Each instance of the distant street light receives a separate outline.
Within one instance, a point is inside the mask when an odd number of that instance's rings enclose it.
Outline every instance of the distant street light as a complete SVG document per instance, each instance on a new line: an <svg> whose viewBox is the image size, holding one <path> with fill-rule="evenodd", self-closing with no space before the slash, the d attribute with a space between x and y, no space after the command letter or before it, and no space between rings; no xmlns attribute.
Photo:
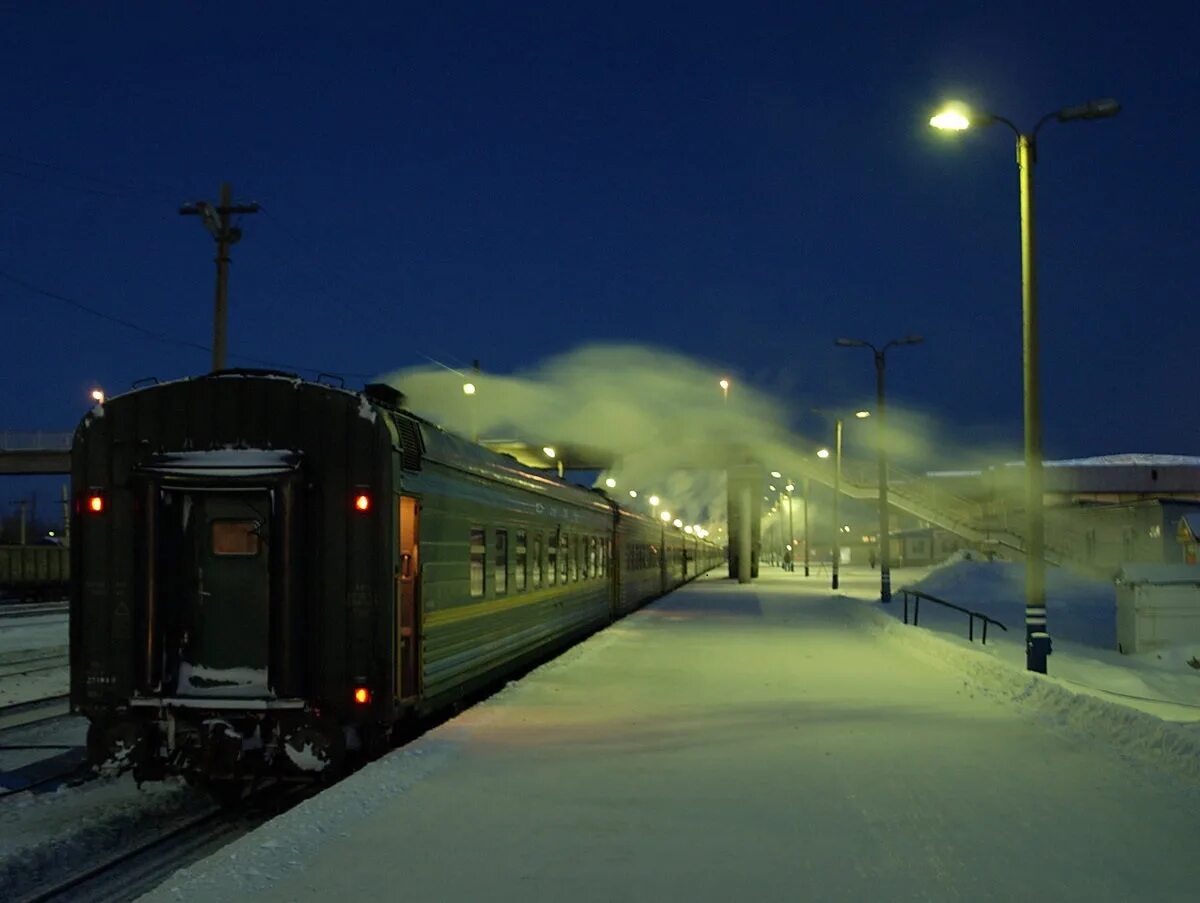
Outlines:
<svg viewBox="0 0 1200 903"><path fill-rule="evenodd" d="M629 496L634 499L638 498L638 494L636 490L629 490Z"/></svg>
<svg viewBox="0 0 1200 903"><path fill-rule="evenodd" d="M651 495L649 499L648 498L649 504L653 507L657 507L660 503L660 498L656 495Z"/></svg>
<svg viewBox="0 0 1200 903"><path fill-rule="evenodd" d="M726 378L722 378L718 384L722 390L723 394L723 401L727 402L730 385L730 381Z"/></svg>
<svg viewBox="0 0 1200 903"><path fill-rule="evenodd" d="M830 451L826 448L820 448L816 453L817 457L821 459L827 459L830 455Z"/></svg>
<svg viewBox="0 0 1200 903"><path fill-rule="evenodd" d="M98 404L103 404L106 396L103 390L97 387L91 390L90 395L91 399L95 401Z"/></svg>
<svg viewBox="0 0 1200 903"><path fill-rule="evenodd" d="M605 479L605 485L609 488L616 488L616 480L610 477Z"/></svg>
<svg viewBox="0 0 1200 903"><path fill-rule="evenodd" d="M835 345L843 347L866 347L871 349L874 355L877 383L877 420L876 431L878 450L878 481L880 534L881 603L891 602L889 516L887 494L887 468L885 426L885 371L887 351L894 346L918 344L924 341L921 335L910 335L906 337L889 341L880 348L864 340L841 338L835 340Z"/></svg>
<svg viewBox="0 0 1200 903"><path fill-rule="evenodd" d="M471 437L473 442L478 442L478 430L476 420L476 415L473 402L468 401L468 417L470 425ZM475 395L476 391L476 387L474 383L470 382L465 382L462 387L464 395L470 397Z"/></svg>
<svg viewBox="0 0 1200 903"><path fill-rule="evenodd" d="M998 122L1008 126L1016 137L1020 203L1023 306L1023 356L1026 516L1026 636L1027 670L1045 674L1051 642L1046 621L1043 476L1037 320L1037 289L1034 217L1033 176L1037 155L1037 133L1051 118L1063 123L1113 117L1121 110L1116 99L1106 98L1060 109L1042 116L1029 133L1024 133L1009 119L993 114L977 114L962 106L942 111L930 119L930 125L936 128L960 131L974 125L984 126Z"/></svg>

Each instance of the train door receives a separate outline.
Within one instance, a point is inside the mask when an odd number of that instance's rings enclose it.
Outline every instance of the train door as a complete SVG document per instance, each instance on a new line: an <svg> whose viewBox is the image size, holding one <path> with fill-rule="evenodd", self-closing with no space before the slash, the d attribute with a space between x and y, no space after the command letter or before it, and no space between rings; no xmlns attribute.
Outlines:
<svg viewBox="0 0 1200 903"><path fill-rule="evenodd" d="M396 616L397 638L396 683L400 700L416 699L420 692L419 593L420 589L419 522L420 505L416 497L400 496L398 514L398 563L396 571Z"/></svg>
<svg viewBox="0 0 1200 903"><path fill-rule="evenodd" d="M168 690L183 696L233 697L261 697L271 695L268 684L271 579L270 556L272 499L268 490L258 489L239 491L164 490L158 526L162 566L157 605L164 622Z"/></svg>

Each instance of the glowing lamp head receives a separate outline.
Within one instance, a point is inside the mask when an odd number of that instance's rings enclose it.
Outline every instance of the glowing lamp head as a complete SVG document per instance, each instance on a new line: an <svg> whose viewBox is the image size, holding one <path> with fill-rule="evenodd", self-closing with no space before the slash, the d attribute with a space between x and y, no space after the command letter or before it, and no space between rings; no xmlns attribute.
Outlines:
<svg viewBox="0 0 1200 903"><path fill-rule="evenodd" d="M684 526L684 532L688 534L692 534L695 532L693 527L690 525ZM677 521L676 523L677 525L681 522Z"/></svg>
<svg viewBox="0 0 1200 903"><path fill-rule="evenodd" d="M616 488L616 480L610 477L605 479L605 483L606 487L611 488Z"/></svg>
<svg viewBox="0 0 1200 903"><path fill-rule="evenodd" d="M98 388L93 388L90 393L90 397L98 404L103 404L106 396L102 389Z"/></svg>
<svg viewBox="0 0 1200 903"><path fill-rule="evenodd" d="M971 120L967 113L960 108L950 107L939 112L930 118L929 123L932 127L942 130L955 131L961 131L970 127Z"/></svg>
<svg viewBox="0 0 1200 903"><path fill-rule="evenodd" d="M367 705L371 700L371 694L369 688L362 686L354 688L353 697L355 703L361 705Z"/></svg>
<svg viewBox="0 0 1200 903"><path fill-rule="evenodd" d="M632 498L636 499L638 496L637 490L629 490L629 496Z"/></svg>
<svg viewBox="0 0 1200 903"><path fill-rule="evenodd" d="M663 511L660 515L661 520L664 522L671 522L671 516L668 511Z"/></svg>
<svg viewBox="0 0 1200 903"><path fill-rule="evenodd" d="M827 459L830 455L829 449L824 448L817 450L817 457L823 459Z"/></svg>
<svg viewBox="0 0 1200 903"><path fill-rule="evenodd" d="M870 417L871 415L870 411L866 410L860 410L856 411L854 416L859 419L865 419Z"/></svg>
<svg viewBox="0 0 1200 903"><path fill-rule="evenodd" d="M719 381L719 385L722 390L727 391L730 385L730 383L728 379L723 378Z"/></svg>
<svg viewBox="0 0 1200 903"><path fill-rule="evenodd" d="M102 495L98 494L92 494L87 497L86 503L86 507L89 512L93 514L99 514L103 512L105 508L105 501Z"/></svg>
<svg viewBox="0 0 1200 903"><path fill-rule="evenodd" d="M476 386L472 383L468 382L463 384L463 390L464 394L469 395L473 395L476 391Z"/></svg>
<svg viewBox="0 0 1200 903"><path fill-rule="evenodd" d="M795 487L793 483L788 483L785 487L786 491L790 492L794 491Z"/></svg>
<svg viewBox="0 0 1200 903"><path fill-rule="evenodd" d="M556 451L553 447L545 446L542 450L545 456L552 459L556 457Z"/></svg>
<svg viewBox="0 0 1200 903"><path fill-rule="evenodd" d="M683 526L681 519L677 518L672 521L674 527L679 528Z"/></svg>
<svg viewBox="0 0 1200 903"><path fill-rule="evenodd" d="M371 507L371 501L369 495L365 493L358 493L354 499L354 508L357 512L364 513L369 511Z"/></svg>
<svg viewBox="0 0 1200 903"><path fill-rule="evenodd" d="M648 501L651 506L656 506L660 504L660 498L656 495L651 495Z"/></svg>

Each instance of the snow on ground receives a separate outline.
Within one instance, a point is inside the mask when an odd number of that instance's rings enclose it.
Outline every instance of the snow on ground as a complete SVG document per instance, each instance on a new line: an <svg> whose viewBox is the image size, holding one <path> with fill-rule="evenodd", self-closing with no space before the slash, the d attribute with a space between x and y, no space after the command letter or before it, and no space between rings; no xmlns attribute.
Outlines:
<svg viewBox="0 0 1200 903"><path fill-rule="evenodd" d="M38 655L60 654L66 656L69 648L68 619L66 613L42 616L17 618L0 618L0 662L10 662ZM37 671L27 674L0 677L0 706L62 694L68 692L69 670L65 667Z"/></svg>
<svg viewBox="0 0 1200 903"><path fill-rule="evenodd" d="M749 587L707 577L622 621L410 745L382 759L161 885L148 900L393 898L424 900L944 900L1193 900L1200 879L1192 842L1200 825L1200 736L1130 708L1075 694L988 651L899 623L875 604L877 574L847 572L840 594L831 593L826 579L771 571Z"/></svg>
<svg viewBox="0 0 1200 903"><path fill-rule="evenodd" d="M163 832L213 805L203 794L179 781L146 784L139 790L128 775L120 778L99 780L45 794L21 794L0 800L0 886L2 899L16 899L39 883L47 875L61 874L65 859L79 863L98 862L127 845L146 838L147 832Z"/></svg>
<svg viewBox="0 0 1200 903"><path fill-rule="evenodd" d="M1127 705L1175 722L1200 722L1200 671L1186 663L1200 656L1200 644L1184 644L1153 652L1125 656L1116 650L1116 594L1112 582L1083 577L1063 568L1047 568L1047 618L1053 646L1047 669L1052 679L1067 687ZM895 589L906 585L961 606L987 614L1005 624L1007 632L990 627L986 653L1018 668L1024 668L1024 565L1015 563L957 559L907 584L893 580ZM920 608L920 628L934 631L956 643L967 644L967 615L924 601ZM895 618L903 617L903 604L897 591L892 605L884 609ZM975 646L981 648L977 622Z"/></svg>
<svg viewBox="0 0 1200 903"><path fill-rule="evenodd" d="M0 618L0 653L14 654L26 651L44 651L48 652L58 650L65 652L68 645L68 616L64 613L16 618Z"/></svg>

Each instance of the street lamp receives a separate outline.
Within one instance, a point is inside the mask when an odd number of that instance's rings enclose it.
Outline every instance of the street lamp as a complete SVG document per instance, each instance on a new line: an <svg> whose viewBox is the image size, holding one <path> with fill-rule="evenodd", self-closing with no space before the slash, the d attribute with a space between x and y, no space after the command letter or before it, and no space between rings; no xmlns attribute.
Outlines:
<svg viewBox="0 0 1200 903"><path fill-rule="evenodd" d="M939 129L962 130L974 125L984 126L999 122L1009 127L1016 137L1021 221L1024 416L1026 513L1026 656L1028 670L1045 673L1051 642L1046 620L1042 451L1037 323L1037 291L1033 189L1033 171L1037 155L1037 136L1041 127L1052 119L1062 123L1113 117L1121 110L1116 99L1106 98L1060 109L1042 116L1029 133L1024 133L1009 119L993 114L979 114L962 107L945 110L930 119L930 125Z"/></svg>
<svg viewBox="0 0 1200 903"><path fill-rule="evenodd" d="M844 421L843 416L831 415L828 411L815 407L812 412L825 416L833 416L835 420L835 456L833 490L833 533L834 537L831 587L835 589L839 588L840 542L839 519L838 515L840 492L840 484L842 465L842 440ZM855 418L862 419L870 416L870 411L860 410L854 413ZM829 450L822 448L816 454L823 459L829 457Z"/></svg>
<svg viewBox="0 0 1200 903"><path fill-rule="evenodd" d="M875 362L877 390L877 435L879 512L880 532L881 603L889 603L891 599L890 560L890 546L887 475L885 427L885 376L886 354L889 349L896 346L918 344L924 342L921 335L910 335L903 338L891 340L880 348L865 340L840 338L835 340L835 345L842 347L866 347L872 350Z"/></svg>
<svg viewBox="0 0 1200 903"><path fill-rule="evenodd" d="M90 395L91 399L95 401L98 404L103 404L106 396L103 390L98 387L91 389Z"/></svg>
<svg viewBox="0 0 1200 903"><path fill-rule="evenodd" d="M478 442L478 433L473 402L469 401L467 403L472 441ZM465 382L462 387L463 394L469 398L475 395L476 391L476 387L474 383L470 382Z"/></svg>
<svg viewBox="0 0 1200 903"><path fill-rule="evenodd" d="M730 381L726 378L720 379L718 384L723 393L723 401L727 403Z"/></svg>

